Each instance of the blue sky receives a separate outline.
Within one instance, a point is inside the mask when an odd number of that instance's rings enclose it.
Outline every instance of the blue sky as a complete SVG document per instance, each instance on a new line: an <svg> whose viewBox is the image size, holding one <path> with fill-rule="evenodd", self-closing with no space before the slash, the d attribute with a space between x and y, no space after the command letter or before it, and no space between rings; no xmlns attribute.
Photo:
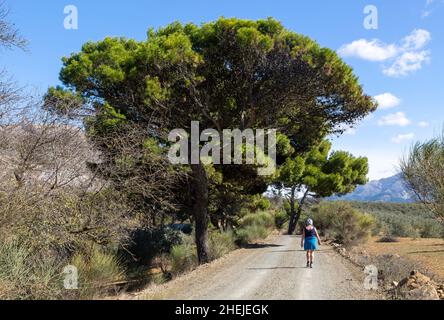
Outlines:
<svg viewBox="0 0 444 320"><path fill-rule="evenodd" d="M11 11L10 19L16 24L30 43L28 52L13 51L0 53L0 66L5 67L18 83L32 90L43 92L50 86L59 84L58 75L61 65L60 58L78 50L85 41L102 39L106 36L124 36L143 40L149 27L159 27L175 21L200 23L216 19L221 16L253 19L273 17L279 20L289 29L309 36L322 45L337 50L354 69L367 93L377 98L381 103L381 109L341 137L333 140L335 149L347 150L356 155L368 156L370 163L370 178L375 179L389 176L395 172L399 158L406 152L413 141L426 139L440 132L444 121L444 110L441 95L444 91L444 0L343 0L339 1L323 0L267 0L182 1L176 0L152 1L130 0L125 1L47 0L38 1L20 0L10 0L6 2ZM79 30L66 30L63 24L65 17L63 10L66 5L74 5L78 8ZM366 29L363 23L366 16L363 9L368 5L374 5L378 11L378 29Z"/></svg>

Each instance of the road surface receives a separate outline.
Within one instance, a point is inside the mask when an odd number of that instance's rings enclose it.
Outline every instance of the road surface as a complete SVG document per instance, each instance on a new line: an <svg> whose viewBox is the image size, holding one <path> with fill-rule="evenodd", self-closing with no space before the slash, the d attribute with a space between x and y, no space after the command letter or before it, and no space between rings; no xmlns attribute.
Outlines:
<svg viewBox="0 0 444 320"><path fill-rule="evenodd" d="M168 299L191 300L296 300L345 299L376 299L380 298L376 293L365 290L363 284L364 273L339 255L330 246L322 246L315 256L315 261L313 269L306 268L306 261L305 254L300 247L300 237L282 235L276 237L267 243L235 251L223 258L211 264L203 266L192 272L163 285L153 287L127 298L138 299Z"/></svg>

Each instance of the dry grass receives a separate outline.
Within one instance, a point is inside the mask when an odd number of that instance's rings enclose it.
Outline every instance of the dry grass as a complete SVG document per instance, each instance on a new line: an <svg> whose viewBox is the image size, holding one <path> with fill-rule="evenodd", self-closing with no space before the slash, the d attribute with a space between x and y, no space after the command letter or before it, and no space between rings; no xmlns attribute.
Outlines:
<svg viewBox="0 0 444 320"><path fill-rule="evenodd" d="M439 278L444 279L444 240L440 239L422 239L402 238L398 238L399 241L394 243L384 243L378 242L379 238L375 237L368 241L368 243L361 245L358 250L366 251L365 252L372 256L380 255L395 254L399 255L402 258L410 260L423 266Z"/></svg>

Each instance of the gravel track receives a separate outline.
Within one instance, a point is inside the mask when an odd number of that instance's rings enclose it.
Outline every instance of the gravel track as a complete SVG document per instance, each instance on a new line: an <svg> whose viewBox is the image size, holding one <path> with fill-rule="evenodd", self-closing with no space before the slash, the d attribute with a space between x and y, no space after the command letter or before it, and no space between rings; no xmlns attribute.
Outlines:
<svg viewBox="0 0 444 320"><path fill-rule="evenodd" d="M151 287L141 292L131 296L121 297L125 299L162 299L195 300L305 300L378 299L382 298L379 294L365 290L363 286L364 272L339 255L330 246L323 246L316 253L313 269L306 268L305 254L300 248L300 237L281 235L273 238L266 243L235 251L215 262L201 267L164 285Z"/></svg>

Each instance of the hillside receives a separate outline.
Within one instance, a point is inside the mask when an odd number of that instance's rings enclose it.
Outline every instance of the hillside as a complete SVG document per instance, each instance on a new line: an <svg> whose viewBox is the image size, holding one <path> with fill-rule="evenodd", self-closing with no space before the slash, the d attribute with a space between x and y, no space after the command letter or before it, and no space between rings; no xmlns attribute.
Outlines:
<svg viewBox="0 0 444 320"><path fill-rule="evenodd" d="M368 202L395 202L408 203L415 202L413 193L407 189L402 178L401 174L397 174L397 175L387 178L371 181L365 185L361 186L358 186L354 192L338 198L337 196L329 198L329 200L361 201Z"/></svg>

